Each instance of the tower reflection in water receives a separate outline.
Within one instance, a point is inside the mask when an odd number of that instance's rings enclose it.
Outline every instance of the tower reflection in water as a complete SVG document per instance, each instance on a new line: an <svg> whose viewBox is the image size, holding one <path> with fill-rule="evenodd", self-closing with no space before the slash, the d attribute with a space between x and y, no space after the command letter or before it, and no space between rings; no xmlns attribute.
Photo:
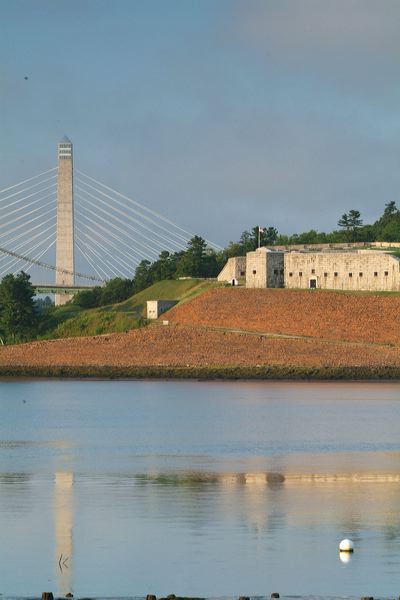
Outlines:
<svg viewBox="0 0 400 600"><path fill-rule="evenodd" d="M72 588L73 578L73 541L72 537L74 513L74 500L73 491L74 477L72 472L55 472L54 499L55 538L56 536L55 561L57 572L56 578L58 590L58 594L64 596L68 593L73 592Z"/></svg>

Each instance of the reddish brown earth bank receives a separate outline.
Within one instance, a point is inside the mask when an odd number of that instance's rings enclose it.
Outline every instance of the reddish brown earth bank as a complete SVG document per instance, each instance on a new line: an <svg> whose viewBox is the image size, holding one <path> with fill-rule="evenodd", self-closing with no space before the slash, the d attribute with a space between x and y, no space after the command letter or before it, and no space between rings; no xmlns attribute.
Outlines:
<svg viewBox="0 0 400 600"><path fill-rule="evenodd" d="M0 348L0 373L29 367L34 374L35 369L68 367L103 368L141 368L152 367L160 369L167 367L197 368L286 367L313 369L363 368L380 370L398 368L400 374L400 298L396 297L346 295L337 293L278 290L217 289L208 291L192 300L173 309L162 318L169 320L169 325L156 324L126 333L83 338L75 338L36 342ZM296 337L278 337L283 334Z"/></svg>

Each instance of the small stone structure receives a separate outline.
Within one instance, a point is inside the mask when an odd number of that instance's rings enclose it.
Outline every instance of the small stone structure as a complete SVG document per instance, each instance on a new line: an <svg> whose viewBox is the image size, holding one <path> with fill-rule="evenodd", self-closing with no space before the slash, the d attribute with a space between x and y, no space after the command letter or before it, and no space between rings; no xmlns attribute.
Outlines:
<svg viewBox="0 0 400 600"><path fill-rule="evenodd" d="M174 306L178 302L175 300L152 300L147 302L147 319L157 319L165 312Z"/></svg>
<svg viewBox="0 0 400 600"><path fill-rule="evenodd" d="M234 280L238 280L246 278L246 257L234 257L229 259L216 279L220 282L228 282L230 283Z"/></svg>
<svg viewBox="0 0 400 600"><path fill-rule="evenodd" d="M369 250L359 250L344 252L331 251L319 252L288 252L284 254L285 288L317 288L337 290L384 291L400 291L400 259L385 252Z"/></svg>
<svg viewBox="0 0 400 600"><path fill-rule="evenodd" d="M246 288L280 288L284 286L284 253L270 250L264 246L246 254Z"/></svg>

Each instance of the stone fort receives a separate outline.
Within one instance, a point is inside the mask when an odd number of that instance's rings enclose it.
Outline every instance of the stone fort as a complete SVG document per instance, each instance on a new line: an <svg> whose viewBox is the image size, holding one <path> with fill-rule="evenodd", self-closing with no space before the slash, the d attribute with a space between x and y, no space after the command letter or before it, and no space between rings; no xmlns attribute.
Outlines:
<svg viewBox="0 0 400 600"><path fill-rule="evenodd" d="M282 288L319 289L365 291L400 291L400 258L382 250L330 248L314 251L309 249L281 251L262 247L252 252L247 253L246 257L237 257L229 259L218 277L218 281L226 281L232 284L245 281L246 288Z"/></svg>

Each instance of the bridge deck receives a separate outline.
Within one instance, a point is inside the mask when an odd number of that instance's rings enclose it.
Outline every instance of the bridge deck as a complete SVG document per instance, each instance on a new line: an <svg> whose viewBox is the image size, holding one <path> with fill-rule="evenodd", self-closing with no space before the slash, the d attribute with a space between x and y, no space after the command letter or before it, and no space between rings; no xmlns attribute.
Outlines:
<svg viewBox="0 0 400 600"><path fill-rule="evenodd" d="M38 293L51 293L74 294L80 291L88 290L93 289L94 285L81 285L67 286L58 284L37 284L33 283L32 286L36 291Z"/></svg>

